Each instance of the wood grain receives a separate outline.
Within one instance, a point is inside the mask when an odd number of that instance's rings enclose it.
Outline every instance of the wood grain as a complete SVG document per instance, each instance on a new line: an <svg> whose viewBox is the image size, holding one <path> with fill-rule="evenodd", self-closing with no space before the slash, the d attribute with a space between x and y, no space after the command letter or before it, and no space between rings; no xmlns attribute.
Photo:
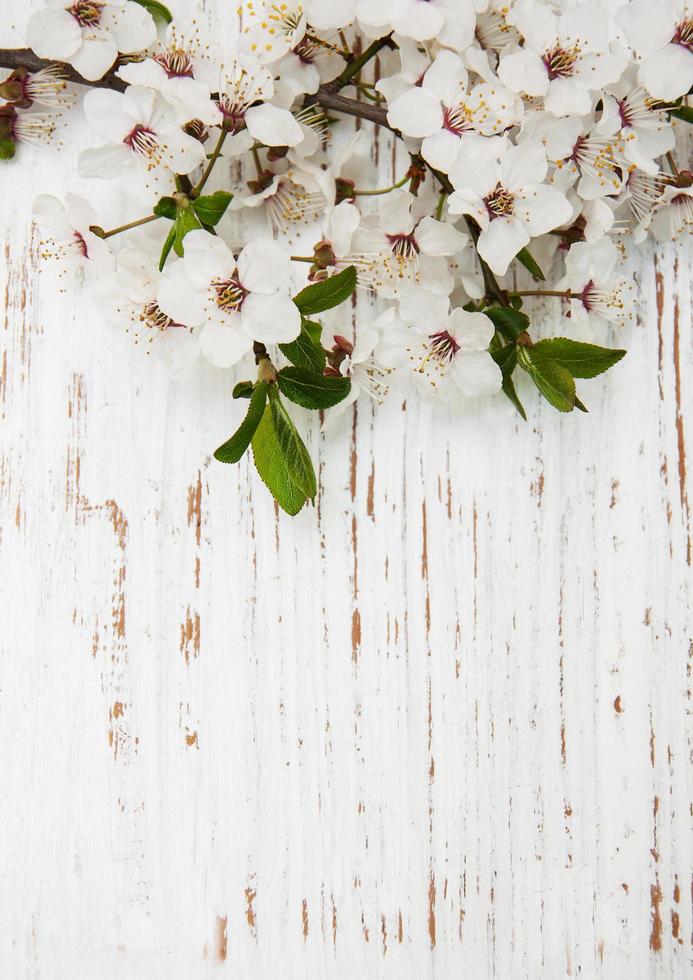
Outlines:
<svg viewBox="0 0 693 980"><path fill-rule="evenodd" d="M293 521L276 513L247 461L227 469L209 458L237 417L226 377L209 369L180 386L100 321L86 294L62 285L43 262L29 210L34 192L75 188L75 159L88 137L75 119L60 155L22 150L19 163L2 171L0 285L4 296L0 359L0 572L3 628L0 634L0 969L7 978L259 978L605 978L690 977L693 928L691 861L691 511L687 469L691 446L691 248L642 250L630 266L639 288L639 318L626 332L601 338L630 348L616 371L584 387L590 415L561 418L527 391L528 425L497 400L456 418L413 397L393 399L378 411L364 404L327 436L309 428L310 446L319 463L320 502ZM558 332L557 305L535 306L544 333Z"/></svg>

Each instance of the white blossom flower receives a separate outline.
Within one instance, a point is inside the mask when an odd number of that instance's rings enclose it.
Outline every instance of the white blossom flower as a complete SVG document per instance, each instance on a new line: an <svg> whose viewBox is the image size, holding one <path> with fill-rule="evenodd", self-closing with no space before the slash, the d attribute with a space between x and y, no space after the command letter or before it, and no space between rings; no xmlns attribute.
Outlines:
<svg viewBox="0 0 693 980"><path fill-rule="evenodd" d="M161 189L165 193L170 186L172 174L190 174L205 161L205 152L201 143L184 132L176 121L174 111L154 91L131 85L124 94L106 90L93 90L84 97L84 109L87 121L96 134L107 141L103 146L84 150L80 157L78 170L83 177L133 177L136 182L144 177L146 186Z"/></svg>
<svg viewBox="0 0 693 980"><path fill-rule="evenodd" d="M50 143L53 139L57 126L57 117L51 113L41 113L18 109L12 104L0 105L0 160L8 159L14 156L16 143L24 143L32 145L38 145Z"/></svg>
<svg viewBox="0 0 693 980"><path fill-rule="evenodd" d="M629 44L643 59L639 69L639 80L653 98L670 101L688 93L693 85L693 4L688 0L632 0L618 11L617 18Z"/></svg>
<svg viewBox="0 0 693 980"><path fill-rule="evenodd" d="M522 104L511 92L500 85L494 86L482 81L467 92L467 72L460 57L449 50L442 50L424 75L422 81L398 96L391 104L388 111L388 121L392 127L411 137L423 138L421 153L431 166L447 174L454 165L462 140L471 136L490 136L501 133L521 120Z"/></svg>
<svg viewBox="0 0 693 980"><path fill-rule="evenodd" d="M224 240L201 230L186 235L184 257L167 268L157 297L162 310L176 321L201 330L199 339L202 353L219 367L231 367L252 350L253 341L269 344L290 342L300 334L301 316L290 295L290 263L285 248L272 241L254 241L245 246L237 260Z"/></svg>
<svg viewBox="0 0 693 980"><path fill-rule="evenodd" d="M70 63L86 79L92 81L100 79L114 63L119 53L129 54L145 50L156 39L156 29L152 16L143 6L129 0L46 0L47 8L32 15L26 27L27 43L39 57Z"/></svg>
<svg viewBox="0 0 693 980"><path fill-rule="evenodd" d="M451 223L437 220L429 215L419 216L426 207L425 202L404 190L389 193L381 203L378 216L366 217L352 241L352 251L359 273L360 281L385 297L396 297L402 286L423 283L432 290L448 296L452 290L454 283L448 269L447 259L463 250L468 245L468 236L454 227Z"/></svg>
<svg viewBox="0 0 693 980"><path fill-rule="evenodd" d="M239 7L241 19L240 49L242 53L247 53L263 64L275 62L282 58L300 43L306 33L306 18L303 3L299 0L282 0L281 4L273 0L244 0Z"/></svg>
<svg viewBox="0 0 693 980"><path fill-rule="evenodd" d="M664 188L662 195L653 215L650 225L650 229L654 237L661 242L675 241L686 236L690 237L693 233L693 186L680 187L669 185Z"/></svg>
<svg viewBox="0 0 693 980"><path fill-rule="evenodd" d="M161 278L155 253L129 244L117 256L115 272L98 279L94 287L95 295L107 321L119 329L124 329L136 345L143 347L147 354L153 354L163 362L171 377L176 381L187 377L200 352L198 340L187 327L166 314L161 308L157 299Z"/></svg>
<svg viewBox="0 0 693 980"><path fill-rule="evenodd" d="M317 30L331 30L345 27L352 23L356 16L356 0L306 0L307 21Z"/></svg>
<svg viewBox="0 0 693 980"><path fill-rule="evenodd" d="M348 397L326 412L324 428L328 429L352 405L363 395L371 399L378 404L382 403L389 390L389 379L392 369L381 364L378 358L377 349L381 341L383 331L388 329L394 318L394 309L389 309L382 314L370 325L360 325L355 339L350 339L340 334L335 334L333 350L330 360L334 363L338 363L338 367L330 367L326 370L327 375L348 377L352 383Z"/></svg>
<svg viewBox="0 0 693 980"><path fill-rule="evenodd" d="M0 85L0 98L12 103L17 107L24 109L37 105L51 109L58 109L68 105L72 100L66 93L67 84L62 67L58 65L51 65L36 72L30 72L25 68L21 67L7 73Z"/></svg>
<svg viewBox="0 0 693 980"><path fill-rule="evenodd" d="M657 160L675 146L674 130L659 102L651 98L643 88L633 84L629 78L602 95L602 115L595 132L611 138L618 134L625 162L650 174L656 174L659 169Z"/></svg>
<svg viewBox="0 0 693 980"><path fill-rule="evenodd" d="M269 70L250 59L237 57L220 72L217 103L225 128L239 139L238 146L227 150L235 155L250 148L254 141L270 146L296 146L305 138L300 126L288 110L274 105L269 101L274 95L274 83Z"/></svg>
<svg viewBox="0 0 693 980"><path fill-rule="evenodd" d="M603 237L595 244L579 242L572 245L566 258L566 276L558 288L565 288L575 294L570 301L571 318L574 327L584 325L589 328L590 334L610 323L623 326L632 318L636 295L634 282L616 274L616 268L619 258L618 250L609 237Z"/></svg>
<svg viewBox="0 0 693 980"><path fill-rule="evenodd" d="M144 86L158 92L175 109L177 121L182 125L196 119L208 126L219 122L219 110L211 99L210 78L218 72L211 57L209 45L204 43L197 25L192 25L186 32L173 23L168 27L165 43L158 43L155 53L142 61L129 62L119 68L117 75L130 85Z"/></svg>
<svg viewBox="0 0 693 980"><path fill-rule="evenodd" d="M41 253L44 258L56 260L61 266L61 275L88 271L96 276L112 270L113 257L105 241L90 231L98 219L94 210L86 200L67 192L64 203L52 195L42 194L35 199L33 207L34 216L40 227L50 232L50 238L41 241Z"/></svg>
<svg viewBox="0 0 693 980"><path fill-rule="evenodd" d="M502 383L501 371L487 350L496 331L490 319L482 313L466 311L460 308L449 311L448 299L422 289L408 291L400 305L401 325L389 327L378 349L379 360L388 366L399 367L408 364L416 379L426 390L447 399L458 391L469 397L478 397L492 394L500 390Z"/></svg>
<svg viewBox="0 0 693 980"><path fill-rule="evenodd" d="M435 38L442 44L462 51L472 42L476 25L475 10L470 0L390 0L389 8L385 2L388 20L397 34L419 41Z"/></svg>
<svg viewBox="0 0 693 980"><path fill-rule="evenodd" d="M467 143L461 150L455 167L450 175L455 191L447 203L452 214L471 214L482 229L477 246L480 255L497 275L504 275L511 261L533 237L547 233L568 221L573 209L563 193L543 183L547 173L547 163L543 148L536 141L509 147L500 153L492 143Z"/></svg>
<svg viewBox="0 0 693 980"><path fill-rule="evenodd" d="M515 25L524 39L524 46L517 51L504 55L499 62L498 74L502 83L515 92L532 96L543 96L546 110L556 116L588 114L594 105L592 93L618 80L625 67L626 60L609 52L609 22L607 8L595 3L584 3L557 16L540 0L517 0L508 16L509 22Z"/></svg>

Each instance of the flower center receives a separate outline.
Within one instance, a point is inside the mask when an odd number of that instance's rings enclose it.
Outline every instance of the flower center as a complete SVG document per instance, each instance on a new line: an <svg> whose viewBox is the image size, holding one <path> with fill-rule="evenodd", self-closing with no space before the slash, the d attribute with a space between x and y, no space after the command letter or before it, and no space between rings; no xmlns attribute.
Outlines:
<svg viewBox="0 0 693 980"><path fill-rule="evenodd" d="M435 357L442 362L451 362L459 350L460 346L452 335L447 330L443 330L436 333L429 335L431 356Z"/></svg>
<svg viewBox="0 0 693 980"><path fill-rule="evenodd" d="M95 26L99 24L103 7L103 3L98 0L79 0L66 10L73 16L81 27Z"/></svg>
<svg viewBox="0 0 693 980"><path fill-rule="evenodd" d="M75 246L79 253L85 258L89 259L89 254L87 245L85 240L83 236L80 232L76 231L74 233Z"/></svg>
<svg viewBox="0 0 693 980"><path fill-rule="evenodd" d="M162 332L173 324L173 320L161 310L155 300L146 304L143 308L140 317L140 321L148 328Z"/></svg>
<svg viewBox="0 0 693 980"><path fill-rule="evenodd" d="M443 117L443 128L457 136L460 136L471 129L471 123L472 113L465 105L461 104L454 107L445 109Z"/></svg>
<svg viewBox="0 0 693 980"><path fill-rule="evenodd" d="M415 238L413 234L398 234L396 235L387 235L393 254L399 258L408 259L418 255L420 250Z"/></svg>
<svg viewBox="0 0 693 980"><path fill-rule="evenodd" d="M491 194L484 198L484 203L490 219L492 220L499 217L512 215L514 210L514 195L499 184L498 184Z"/></svg>
<svg viewBox="0 0 693 980"><path fill-rule="evenodd" d="M316 59L319 52L319 47L305 37L293 48L293 53L298 57L303 64L312 65Z"/></svg>
<svg viewBox="0 0 693 980"><path fill-rule="evenodd" d="M288 10L286 3L272 4L267 19L277 24L281 33L286 36L289 36L300 27L303 11L302 5L294 11Z"/></svg>
<svg viewBox="0 0 693 980"><path fill-rule="evenodd" d="M570 77L573 73L576 61L580 53L578 44L571 49L564 49L558 45L553 48L545 52L542 59L544 63L551 80L562 77Z"/></svg>
<svg viewBox="0 0 693 980"><path fill-rule="evenodd" d="M193 66L187 51L184 49L176 47L172 47L154 56L154 60L160 64L164 69L169 78L185 77L194 78Z"/></svg>
<svg viewBox="0 0 693 980"><path fill-rule="evenodd" d="M671 43L677 44L687 49L689 52L693 53L693 20L683 20L679 23Z"/></svg>
<svg viewBox="0 0 693 980"><path fill-rule="evenodd" d="M158 147L158 141L156 135L153 131L142 125L137 125L125 138L123 142L136 154L151 157Z"/></svg>
<svg viewBox="0 0 693 980"><path fill-rule="evenodd" d="M245 299L249 293L239 282L237 271L228 279L216 279L212 282L212 286L216 295L216 302L219 309L226 313L235 313L240 311Z"/></svg>

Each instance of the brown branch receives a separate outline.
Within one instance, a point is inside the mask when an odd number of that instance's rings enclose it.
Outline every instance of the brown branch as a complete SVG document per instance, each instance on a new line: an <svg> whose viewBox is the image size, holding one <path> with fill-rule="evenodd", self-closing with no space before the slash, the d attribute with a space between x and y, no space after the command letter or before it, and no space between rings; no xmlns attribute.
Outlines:
<svg viewBox="0 0 693 980"><path fill-rule="evenodd" d="M59 65L65 78L69 81L92 87L105 88L123 92L127 87L127 83L116 76L115 72L119 66L117 65L113 68L101 79L94 81L89 81L79 74L76 70L66 63L47 60L37 57L31 49L0 49L0 67L13 70L23 66L31 72L37 72L43 69Z"/></svg>

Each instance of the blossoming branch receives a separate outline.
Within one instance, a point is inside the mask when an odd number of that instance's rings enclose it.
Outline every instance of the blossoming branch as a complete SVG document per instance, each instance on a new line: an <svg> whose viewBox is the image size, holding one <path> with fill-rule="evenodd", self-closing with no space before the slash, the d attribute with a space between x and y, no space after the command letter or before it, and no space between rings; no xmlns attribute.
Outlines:
<svg viewBox="0 0 693 980"><path fill-rule="evenodd" d="M586 411L575 384L609 370L626 352L596 343L631 317L634 286L622 273L624 256L651 236L659 242L680 241L693 229L693 180L681 135L693 117L688 101L693 83L693 4L688 0L513 0L244 0L236 13L235 43L223 46L193 18L178 22L160 0L48 0L25 24L26 49L0 52L0 159L10 161L22 143L51 143L65 124L64 111L79 95L94 144L79 156L79 177L114 182L130 202L131 218L108 230L87 200L69 193L64 201L41 193L33 209L46 233L42 251L91 287L107 319L164 362L174 379L189 375L201 357L233 375L233 399L248 401L241 427L214 454L220 462L236 463L251 449L258 473L284 511L295 515L318 491L313 465L286 403L321 412L326 427L361 396L381 403L395 383L407 381L463 410L467 400L503 393L526 419L515 379L525 377L559 412ZM376 127L389 129L402 144L409 161L391 186L380 186L371 157ZM564 336L540 338L531 298L552 297ZM372 296L376 308L351 303L356 291ZM297 240L312 243L295 255ZM529 285L517 289L518 271Z"/></svg>

